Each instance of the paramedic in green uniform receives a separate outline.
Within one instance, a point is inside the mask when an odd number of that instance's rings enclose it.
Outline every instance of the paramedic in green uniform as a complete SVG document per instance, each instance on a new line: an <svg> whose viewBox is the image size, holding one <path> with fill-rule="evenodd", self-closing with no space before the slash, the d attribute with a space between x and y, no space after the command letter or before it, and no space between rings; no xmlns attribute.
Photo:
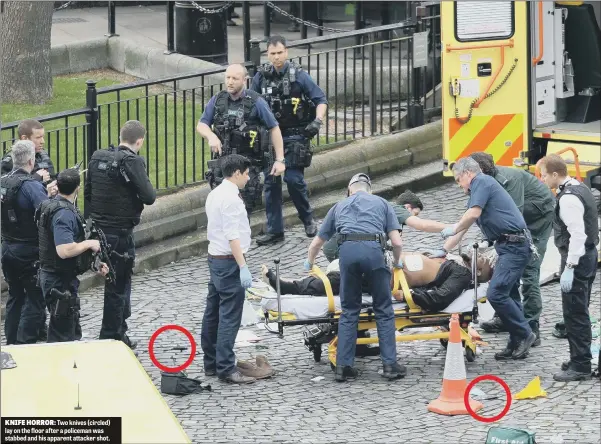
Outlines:
<svg viewBox="0 0 601 444"><path fill-rule="evenodd" d="M409 190L405 190L397 199L396 204L391 204L399 223L401 226L401 234L404 226L407 225L417 230L432 233L439 233L446 225L435 221L418 218L418 216L423 209L423 204L417 195ZM339 248L336 236L333 236L323 247L323 252L329 262L339 258Z"/></svg>
<svg viewBox="0 0 601 444"><path fill-rule="evenodd" d="M482 152L477 152L470 155L479 165L484 174L494 177L508 193L522 213L535 245L539 253L538 257L533 256L526 267L522 276L522 293L524 314L532 330L538 336L533 346L540 345L539 319L542 309L542 302L540 290L540 269L546 250L547 244L553 228L555 197L548 187L533 175L522 169L494 165L494 158L489 154ZM488 332L496 332L507 331L500 318L495 314L491 321L482 323L482 328Z"/></svg>

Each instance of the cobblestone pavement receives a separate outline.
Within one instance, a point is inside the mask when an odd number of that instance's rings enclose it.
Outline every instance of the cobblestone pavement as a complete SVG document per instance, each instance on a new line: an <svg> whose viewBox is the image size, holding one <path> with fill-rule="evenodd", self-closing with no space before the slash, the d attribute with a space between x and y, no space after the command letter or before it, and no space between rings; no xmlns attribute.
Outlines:
<svg viewBox="0 0 601 444"><path fill-rule="evenodd" d="M397 343L399 360L408 367L408 376L401 380L389 383L377 374L380 365L378 357L358 358L356 364L362 375L358 380L344 384L335 383L325 353L321 363L315 363L310 352L304 346L300 327L288 328L282 338L255 327L248 328L262 338L260 349L255 346L240 348L236 352L241 359L264 353L278 372L276 377L243 387L228 385L209 378L214 390L180 398L169 396L164 397L193 442L350 442L483 443L490 425L475 420L468 416L447 417L428 412L425 406L440 394L446 352L436 340ZM568 341L553 338L550 332L562 313L558 283L552 283L542 288L544 307L541 323L542 345L533 349L527 360L501 363L494 360L493 353L504 345L505 335L482 334L488 343L473 363L466 363L468 381L484 373L503 377L514 394L536 376L540 376L547 398L513 401L509 412L498 424L526 427L536 432L538 443L600 443L600 384L598 380L578 383L557 383L551 378L568 356ZM156 385L160 388L160 372L151 362L146 348L153 331L166 324L179 324L193 332L200 350L200 331L208 278L208 269L205 257L188 259L133 278L132 315L129 321L131 337L140 340L140 360ZM258 277L261 262L272 266L275 256L281 257L283 275L302 275L302 266L310 240L305 237L301 226L289 229L285 244L267 247L253 246L248 258L252 273ZM463 211L466 198L456 185L449 184L421 193L425 208L422 216L451 223L457 221ZM189 354L187 340L182 334L167 332L158 337L155 347L159 361L167 365L183 363ZM82 327L87 337L97 337L102 315L102 301L100 288L82 294ZM409 228L404 231L405 248L413 250L440 245L440 236L433 234L423 234ZM498 399L485 400L484 416L494 416L503 409L505 394L495 383L482 383L477 386L490 396L498 395ZM599 319L601 274L598 274L591 304L591 315ZM187 371L190 375L204 380L201 351ZM469 233L473 240L479 232L473 227ZM325 267L325 258L321 254L317 263ZM182 351L171 350L177 346L187 348ZM318 376L326 378L316 382L311 379Z"/></svg>

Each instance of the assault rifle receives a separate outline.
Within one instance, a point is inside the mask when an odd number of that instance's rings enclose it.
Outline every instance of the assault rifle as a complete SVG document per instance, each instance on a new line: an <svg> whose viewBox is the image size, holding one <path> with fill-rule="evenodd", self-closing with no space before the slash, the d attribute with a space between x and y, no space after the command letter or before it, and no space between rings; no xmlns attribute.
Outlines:
<svg viewBox="0 0 601 444"><path fill-rule="evenodd" d="M89 224L90 230L90 234L89 238L98 238L100 245L100 250L93 254L93 260L91 268L94 272L99 272L101 263L103 262L108 266L109 271L106 277L109 283L115 283L116 279L116 274L110 258L112 254L119 256L115 251L111 252L110 247L107 241L104 233L95 223L91 218Z"/></svg>

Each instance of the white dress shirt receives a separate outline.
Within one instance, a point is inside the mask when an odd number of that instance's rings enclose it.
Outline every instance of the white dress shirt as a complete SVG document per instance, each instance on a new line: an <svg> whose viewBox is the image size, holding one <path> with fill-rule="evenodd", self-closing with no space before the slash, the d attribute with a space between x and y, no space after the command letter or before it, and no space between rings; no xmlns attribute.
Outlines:
<svg viewBox="0 0 601 444"><path fill-rule="evenodd" d="M566 226L570 236L569 246L567 258L567 262L576 265L581 257L585 254L585 243L587 238L585 230L584 219L584 206L579 198L572 194L563 194L559 200L559 215L561 219ZM572 186L584 186L578 181L568 176L562 185L569 184Z"/></svg>
<svg viewBox="0 0 601 444"><path fill-rule="evenodd" d="M232 251L229 242L232 240L239 239L243 253L247 252L251 243L251 230L247 214L244 203L239 194L240 191L236 185L225 178L222 183L210 192L207 198L205 208L208 220L207 229L207 237L209 241L208 253L211 255L231 255Z"/></svg>

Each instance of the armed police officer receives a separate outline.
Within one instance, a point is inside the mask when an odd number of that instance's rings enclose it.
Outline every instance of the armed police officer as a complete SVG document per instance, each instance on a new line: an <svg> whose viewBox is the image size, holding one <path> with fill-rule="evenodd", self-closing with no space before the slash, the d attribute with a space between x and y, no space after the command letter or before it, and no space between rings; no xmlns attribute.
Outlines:
<svg viewBox="0 0 601 444"><path fill-rule="evenodd" d="M598 261L599 228L597 204L591 190L584 184L579 182L568 175L566 162L559 155L551 154L541 160L541 178L550 188L558 190L554 229L554 242L561 256L561 272L560 283L563 307L563 316L569 344L570 360L562 364L561 372L554 374L555 381L567 381L588 380L591 375L591 344L592 338L591 323L588 309Z"/></svg>
<svg viewBox="0 0 601 444"><path fill-rule="evenodd" d="M318 135L327 110L327 100L323 91L300 65L293 61L289 61L285 39L280 36L273 36L268 40L267 51L269 62L260 67L254 77L250 88L262 95L270 106L279 123L283 138L286 169L283 179L308 237L314 237L317 232L317 226L314 222L310 203L308 198L307 185L304 178L304 170L311 165L313 151L311 145L311 139ZM257 244L265 245L283 240L284 232L281 179L270 177L265 179L265 197L267 217L267 233L257 238Z"/></svg>
<svg viewBox="0 0 601 444"><path fill-rule="evenodd" d="M316 257L324 243L336 234L340 245L340 295L342 312L339 323L335 376L336 381L341 382L358 375L353 366L356 349L357 327L361 308L362 282L364 276L370 285L383 365L383 376L391 380L406 376L406 368L397 362L395 327L390 287L391 273L385 259L386 236L390 238L393 248L393 256L394 266L402 268L401 253L402 245L399 231L401 228L391 204L382 198L371 194L371 181L366 174L357 174L351 178L348 187L348 197L330 209L317 235L310 245L307 259L304 265L306 271L311 271Z"/></svg>
<svg viewBox="0 0 601 444"><path fill-rule="evenodd" d="M120 131L120 143L118 147L112 147L94 152L89 162L84 193L90 209L91 229L102 239L103 234L110 250L108 261L113 265L115 276L105 281L103 318L99 338L120 340L134 350L136 342L131 340L127 334L128 327L126 321L131 315L131 277L133 273L135 256L135 247L133 229L139 224L144 205L152 205L156 199L156 192L147 175L145 161L138 154L145 140L146 130L138 120L130 120L125 123Z"/></svg>
<svg viewBox="0 0 601 444"><path fill-rule="evenodd" d="M44 137L44 126L39 122L32 119L27 119L20 123L17 129L19 140L28 140L34 143L35 147L35 162L33 170L33 178L45 184L49 184L55 175L55 171L53 163L49 155L43 148L45 142ZM2 175L9 173L13 170L13 161L9 151L1 161L1 167Z"/></svg>
<svg viewBox="0 0 601 444"><path fill-rule="evenodd" d="M520 169L495 165L493 157L489 154L484 152L477 152L470 155L478 163L484 174L491 176L497 180L509 194L522 214L532 237L534 245L539 255L534 255L527 265L521 278L522 282L523 312L537 338L532 347L540 345L539 321L542 310L542 300L540 290L540 269L552 230L554 217L554 196L547 186L530 173ZM504 325L496 313L492 320L481 324L482 328L488 332L496 332L505 331ZM519 296L516 292L513 296Z"/></svg>
<svg viewBox="0 0 601 444"><path fill-rule="evenodd" d="M281 132L277 121L263 98L255 92L245 88L247 70L241 64L229 65L225 73L225 90L218 93L210 99L197 126L198 133L207 140L212 152L218 154L218 158L212 161L214 166L210 165L207 177L212 189L224 180L219 167L220 158L232 154L240 154L250 160L249 181L241 192L249 218L253 208L261 203L263 186L260 175L262 171L265 177L265 182L283 174L285 169L283 142ZM272 152L272 144L275 152L275 160ZM274 196L265 196L272 200Z"/></svg>
<svg viewBox="0 0 601 444"><path fill-rule="evenodd" d="M476 222L488 243L494 244L498 257L487 292L487 298L509 332L509 340L505 349L495 354L496 360L523 359L528 355L530 348L537 338L524 315L519 290L520 279L532 255L533 246L531 237L523 217L516 205L502 186L492 177L484 174L476 161L469 157L458 159L453 168L455 180L469 197L466 211L458 223L446 227L441 233L443 239L451 238L444 244L447 251L454 247L450 241L459 241L463 234Z"/></svg>
<svg viewBox="0 0 601 444"><path fill-rule="evenodd" d="M58 194L55 198L43 201L37 210L35 215L39 236L40 274L40 284L50 316L47 342L63 342L80 340L82 336L80 321L80 303L78 292L80 280L76 277L91 269L93 262L93 253L100 250L99 240L86 239L86 229L84 219L75 204L80 187L80 174L78 169L70 168L60 172L57 177ZM99 262L97 269L100 275L106 275L108 269L105 263Z"/></svg>
<svg viewBox="0 0 601 444"><path fill-rule="evenodd" d="M37 265L39 256L38 233L34 220L35 211L42 202L57 192L55 183L49 184L47 189L31 174L35 164L35 146L32 141L22 140L14 144L11 150L11 164L14 169L8 174L1 177L1 206L2 270L7 283L9 296L6 305L5 333L7 345L34 343L39 339L40 332L45 324L45 307L43 294L37 284Z"/></svg>

